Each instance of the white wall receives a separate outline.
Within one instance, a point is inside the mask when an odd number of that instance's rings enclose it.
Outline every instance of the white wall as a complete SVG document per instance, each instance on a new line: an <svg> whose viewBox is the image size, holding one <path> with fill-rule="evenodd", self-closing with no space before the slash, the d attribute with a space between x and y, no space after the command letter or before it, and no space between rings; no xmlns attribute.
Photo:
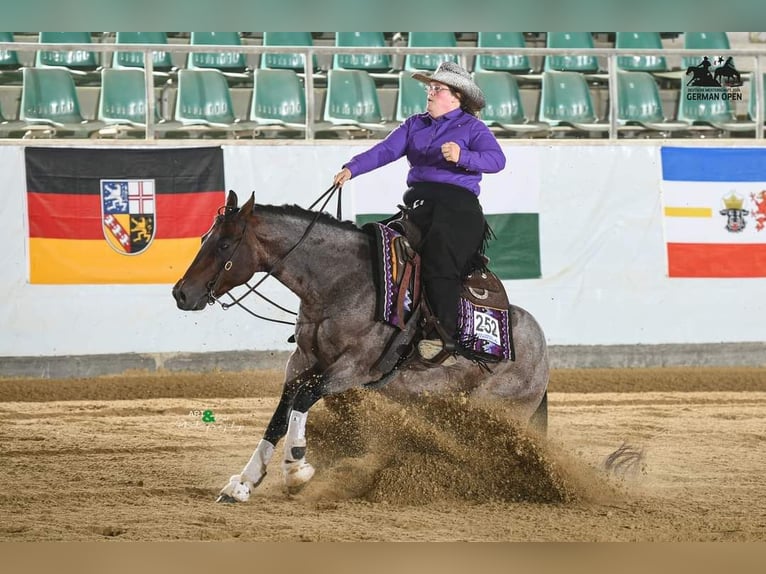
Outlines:
<svg viewBox="0 0 766 574"><path fill-rule="evenodd" d="M716 280L667 278L661 214L659 148L658 144L584 145L562 142L503 144L508 160L507 173L495 177L505 182L540 181L542 279L505 282L512 301L530 310L540 321L551 345L604 345L762 341L764 333L766 279ZM171 285L59 286L28 284L27 227L23 147L0 147L3 200L0 204L0 329L0 357L133 353L189 353L234 350L287 350L291 327L260 322L238 309L224 311L217 307L196 313L178 311L170 293ZM237 191L243 201L254 189L259 203L310 205L331 183L332 176L346 159L372 142L363 141L332 145L238 145L225 147L226 187ZM402 192L406 163L401 162L351 181L344 190L344 217L353 218L353 194ZM291 308L298 308L295 297L272 279L263 292ZM542 162L515 162L522 150L539 152ZM256 311L288 320L287 316L258 301Z"/></svg>

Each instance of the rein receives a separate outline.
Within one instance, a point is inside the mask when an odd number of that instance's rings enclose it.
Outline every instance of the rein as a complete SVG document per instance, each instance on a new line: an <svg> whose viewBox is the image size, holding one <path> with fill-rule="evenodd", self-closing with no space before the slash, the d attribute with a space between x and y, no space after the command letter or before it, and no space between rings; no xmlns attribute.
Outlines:
<svg viewBox="0 0 766 574"><path fill-rule="evenodd" d="M337 207L336 211L338 220L342 219L341 196L341 187L334 184L307 208L311 211L320 201L325 200L314 217L309 224L298 241L282 256L275 262L261 279L253 287L246 281L247 292L236 298L229 292L225 293L233 300L229 303L225 303L212 295L215 287L222 274L233 267L233 259L246 233L248 220L246 218L241 234L229 260L225 262L221 269L208 285L209 304L219 303L224 311L236 305L255 317L267 321L289 325L294 325L296 323L263 316L254 312L242 303L246 297L253 293L277 308L296 317L296 312L287 309L257 291L258 287L273 274L274 269L283 263L306 239L334 194L337 190Z"/></svg>

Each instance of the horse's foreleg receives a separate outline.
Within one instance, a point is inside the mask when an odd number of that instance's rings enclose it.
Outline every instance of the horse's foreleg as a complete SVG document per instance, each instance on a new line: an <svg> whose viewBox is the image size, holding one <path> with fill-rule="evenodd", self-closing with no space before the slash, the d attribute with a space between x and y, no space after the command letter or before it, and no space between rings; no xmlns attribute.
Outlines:
<svg viewBox="0 0 766 574"><path fill-rule="evenodd" d="M229 482L221 491L218 498L218 502L246 502L252 492L262 481L266 474L266 469L273 455L276 444L286 433L288 429L288 416L292 409L297 392L303 385L315 375L314 370L308 370L285 383L279 403L268 425L263 437L259 442L249 461L240 473L230 477Z"/></svg>
<svg viewBox="0 0 766 574"><path fill-rule="evenodd" d="M316 375L313 379L300 387L293 402L293 408L290 414L284 447L284 458L282 467L284 475L284 480L288 490L295 491L307 483L313 476L315 471L313 466L306 461L306 442L305 433L308 410L322 397L325 387L323 378Z"/></svg>

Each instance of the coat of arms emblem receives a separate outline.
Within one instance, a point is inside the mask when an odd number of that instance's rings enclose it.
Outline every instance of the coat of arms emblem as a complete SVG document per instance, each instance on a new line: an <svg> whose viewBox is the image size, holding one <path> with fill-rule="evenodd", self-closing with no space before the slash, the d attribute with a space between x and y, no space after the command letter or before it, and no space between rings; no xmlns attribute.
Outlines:
<svg viewBox="0 0 766 574"><path fill-rule="evenodd" d="M107 243L117 252L124 255L136 255L146 250L155 236L155 217L156 201L154 180L100 180L100 192L102 211L102 228Z"/></svg>

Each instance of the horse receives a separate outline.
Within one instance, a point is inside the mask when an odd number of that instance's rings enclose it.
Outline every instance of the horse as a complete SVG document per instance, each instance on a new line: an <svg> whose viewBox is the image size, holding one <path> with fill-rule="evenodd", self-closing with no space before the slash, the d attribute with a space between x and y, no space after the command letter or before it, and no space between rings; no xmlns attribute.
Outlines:
<svg viewBox="0 0 766 574"><path fill-rule="evenodd" d="M283 479L289 493L301 489L313 476L316 470L306 459L306 422L309 409L317 402L352 389L371 388L396 401L407 402L423 397L460 396L469 400L499 402L513 418L544 435L547 428L547 393L549 366L546 340L540 325L528 311L513 305L509 307L516 360L501 361L484 368L461 356L453 366L402 365L389 372L379 372L376 361L397 328L375 319L376 299L372 269L373 245L368 234L353 223L291 205L276 206L255 204L255 193L239 208L236 192L229 191L226 203L218 213L188 269L171 290L177 305L183 311L200 311L237 286L246 284L255 273L268 272L301 299L293 337L296 345L287 362L281 398L253 454L241 472L232 476L216 498L218 502L246 502L263 479L278 442L284 438Z"/></svg>
<svg viewBox="0 0 766 574"><path fill-rule="evenodd" d="M716 79L711 75L708 69L703 66L688 66L685 75L692 74L692 78L687 82L687 86L696 86L709 87L720 86Z"/></svg>
<svg viewBox="0 0 766 574"><path fill-rule="evenodd" d="M728 78L726 79L734 78L734 82L727 82L731 85L741 86L742 84L741 76L734 66L732 57L728 57L723 65L715 69L714 74L714 78L717 82L721 78Z"/></svg>

